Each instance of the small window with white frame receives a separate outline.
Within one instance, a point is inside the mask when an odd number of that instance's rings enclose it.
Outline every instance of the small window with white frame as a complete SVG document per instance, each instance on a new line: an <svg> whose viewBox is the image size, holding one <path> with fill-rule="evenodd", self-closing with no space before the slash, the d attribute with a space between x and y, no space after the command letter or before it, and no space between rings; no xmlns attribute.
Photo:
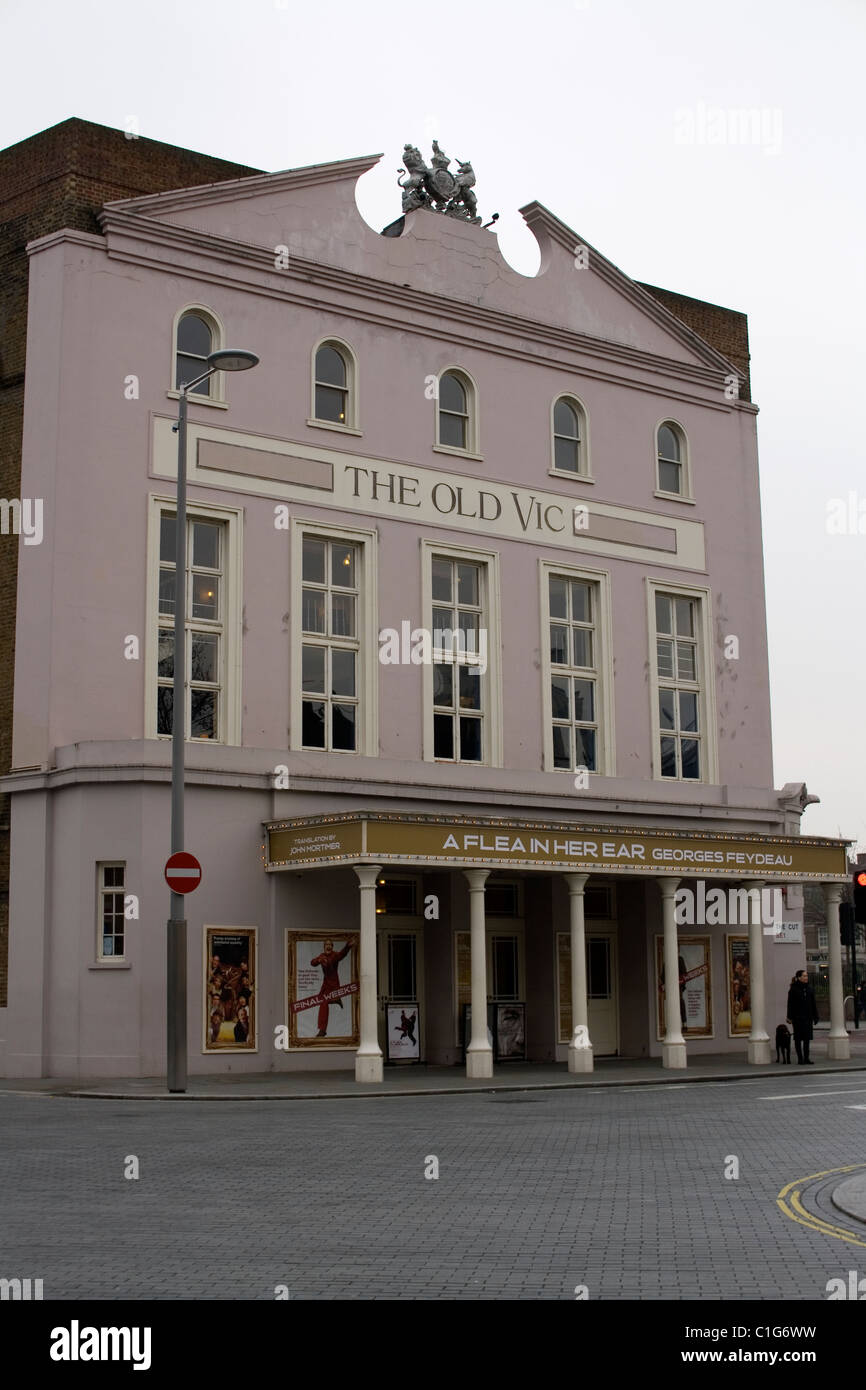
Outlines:
<svg viewBox="0 0 866 1390"><path fill-rule="evenodd" d="M338 338L322 340L314 347L312 370L312 411L308 424L326 428L358 433L358 373L356 356L348 344Z"/></svg>
<svg viewBox="0 0 866 1390"><path fill-rule="evenodd" d="M220 322L211 311L200 306L192 306L183 310L176 319L175 330L173 387L175 393L208 370L207 356L222 347L222 332ZM198 397L220 401L222 392L222 373L214 373L199 384L190 394L191 399Z"/></svg>
<svg viewBox="0 0 866 1390"><path fill-rule="evenodd" d="M657 427L656 441L657 491L664 495L690 498L691 493L687 438L682 427L672 420L666 420Z"/></svg>
<svg viewBox="0 0 866 1390"><path fill-rule="evenodd" d="M587 414L581 402L574 395L562 395L554 401L552 409L551 452L551 472L567 474L573 477L590 479Z"/></svg>
<svg viewBox="0 0 866 1390"><path fill-rule="evenodd" d="M438 379L436 402L436 433L435 448L440 451L471 455L477 457L479 453L479 432L476 387L467 372L457 368L449 368L441 373Z"/></svg>
<svg viewBox="0 0 866 1390"><path fill-rule="evenodd" d="M97 959L115 961L124 959L126 954L125 883L125 862L104 862L97 865L98 888L97 923Z"/></svg>

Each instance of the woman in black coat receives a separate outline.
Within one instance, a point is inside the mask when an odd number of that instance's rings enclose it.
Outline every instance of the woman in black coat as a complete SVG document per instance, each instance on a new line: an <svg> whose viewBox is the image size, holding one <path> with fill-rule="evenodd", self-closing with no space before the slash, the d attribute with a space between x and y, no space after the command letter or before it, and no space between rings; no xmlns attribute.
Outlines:
<svg viewBox="0 0 866 1390"><path fill-rule="evenodd" d="M787 1004L787 1021L792 1024L797 1055L799 1064L813 1065L809 1053L813 1024L818 1023L818 1014L814 993L808 982L808 973L804 968L793 977L789 990Z"/></svg>

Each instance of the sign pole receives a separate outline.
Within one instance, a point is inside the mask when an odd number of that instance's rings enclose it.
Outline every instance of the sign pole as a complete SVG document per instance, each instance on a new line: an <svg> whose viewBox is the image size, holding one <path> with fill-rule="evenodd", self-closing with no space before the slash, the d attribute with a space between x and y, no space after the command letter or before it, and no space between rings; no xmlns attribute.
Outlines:
<svg viewBox="0 0 866 1390"><path fill-rule="evenodd" d="M186 474L187 386L181 385L179 393L175 578L175 608L173 664L171 807L171 854L183 850L184 828L185 644L186 602ZM167 926L167 989L166 1012L167 1034L167 1088L169 1092L183 1093L187 1086L187 945L186 920L182 894L171 891L170 914Z"/></svg>

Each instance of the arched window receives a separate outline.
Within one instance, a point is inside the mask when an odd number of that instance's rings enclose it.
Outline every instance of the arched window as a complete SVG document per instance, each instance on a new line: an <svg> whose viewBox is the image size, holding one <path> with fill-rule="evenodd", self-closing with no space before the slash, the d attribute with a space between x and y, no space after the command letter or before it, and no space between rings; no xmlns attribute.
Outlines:
<svg viewBox="0 0 866 1390"><path fill-rule="evenodd" d="M686 460L685 438L680 428L672 422L666 421L657 430L658 491L684 496L686 489L684 485L684 471Z"/></svg>
<svg viewBox="0 0 866 1390"><path fill-rule="evenodd" d="M337 348L329 344L322 344L316 353L315 366L315 419L346 425L348 413L348 372L345 358Z"/></svg>
<svg viewBox="0 0 866 1390"><path fill-rule="evenodd" d="M584 456L585 448L585 429L583 412L578 402L572 398L561 397L554 403L553 416L553 470L578 474L587 472Z"/></svg>
<svg viewBox="0 0 866 1390"><path fill-rule="evenodd" d="M464 373L449 369L440 376L438 386L437 431L437 444L442 447L471 453L476 451L477 432L475 418L475 393L471 381Z"/></svg>
<svg viewBox="0 0 866 1390"><path fill-rule="evenodd" d="M207 356L220 347L220 335L216 321L203 310L198 308L185 311L178 321L176 331L175 374L174 388L178 390L207 370ZM210 397L215 377L210 377L198 385L192 394Z"/></svg>

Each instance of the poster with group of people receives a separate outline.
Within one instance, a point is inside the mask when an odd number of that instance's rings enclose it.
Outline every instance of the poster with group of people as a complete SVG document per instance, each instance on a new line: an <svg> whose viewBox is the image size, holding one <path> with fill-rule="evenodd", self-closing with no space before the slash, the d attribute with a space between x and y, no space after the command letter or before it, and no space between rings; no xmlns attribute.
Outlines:
<svg viewBox="0 0 866 1390"><path fill-rule="evenodd" d="M257 1047L256 1032L255 975L256 959L255 928L234 932L208 927L205 945L205 1030L204 1051L248 1050L255 1051Z"/></svg>
<svg viewBox="0 0 866 1390"><path fill-rule="evenodd" d="M729 1036L749 1035L751 1029L750 943L748 936L732 936L727 936L728 960L729 1013Z"/></svg>

